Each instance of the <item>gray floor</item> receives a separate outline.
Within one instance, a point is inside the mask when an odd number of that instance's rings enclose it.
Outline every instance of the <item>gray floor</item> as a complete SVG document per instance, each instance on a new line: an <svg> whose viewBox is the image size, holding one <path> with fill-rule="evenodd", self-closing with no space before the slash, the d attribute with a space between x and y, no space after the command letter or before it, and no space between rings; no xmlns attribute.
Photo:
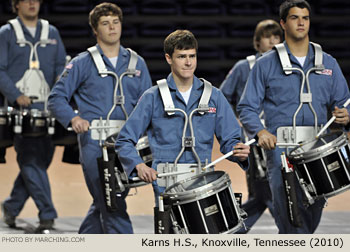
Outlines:
<svg viewBox="0 0 350 252"><path fill-rule="evenodd" d="M350 212L324 212L321 222L315 233L320 234L350 234ZM16 234L33 233L35 228L38 224L36 219L29 218L27 219L17 219L17 228L13 229L8 227L1 219L0 223L0 234ZM81 217L70 217L66 218L58 218L55 223L55 230L51 231L51 233L63 234L68 233L77 233L80 224L83 218ZM253 227L249 234L273 234L278 232L273 220L267 212L258 221ZM153 216L131 216L132 221L135 233L142 234L148 234L153 233Z"/></svg>

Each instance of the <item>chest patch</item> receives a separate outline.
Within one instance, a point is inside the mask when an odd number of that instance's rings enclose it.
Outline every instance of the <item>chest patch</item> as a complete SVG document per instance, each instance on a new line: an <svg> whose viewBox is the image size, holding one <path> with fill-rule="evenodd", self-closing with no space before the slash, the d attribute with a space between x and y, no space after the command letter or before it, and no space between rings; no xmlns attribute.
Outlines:
<svg viewBox="0 0 350 252"><path fill-rule="evenodd" d="M332 76L332 70L330 69L325 69L320 73L324 75Z"/></svg>

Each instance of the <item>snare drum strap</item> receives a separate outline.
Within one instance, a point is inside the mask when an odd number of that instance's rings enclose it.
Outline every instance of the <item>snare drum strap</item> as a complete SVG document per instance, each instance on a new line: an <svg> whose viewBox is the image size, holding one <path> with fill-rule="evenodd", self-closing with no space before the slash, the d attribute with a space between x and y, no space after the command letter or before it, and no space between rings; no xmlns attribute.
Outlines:
<svg viewBox="0 0 350 252"><path fill-rule="evenodd" d="M161 97L163 102L165 113L166 111L168 115L172 115L175 114L174 108L175 110L175 108L170 92L166 79L162 79L157 81L157 84L159 88ZM204 114L209 109L208 104L211 96L212 90L212 84L206 80L202 78L200 79L204 84L204 89L198 106L199 112L200 114Z"/></svg>
<svg viewBox="0 0 350 252"><path fill-rule="evenodd" d="M251 70L255 64L256 60L256 56L254 55L249 55L251 56L247 56L246 58L249 64L249 69Z"/></svg>
<svg viewBox="0 0 350 252"><path fill-rule="evenodd" d="M100 53L99 52L98 47L94 46L87 49L91 55L92 58L98 71L102 78L107 76L109 71L108 71ZM138 55L136 52L129 48L126 49L130 52L130 57L128 67L126 71L127 72L129 77L132 77L136 75L136 66L138 59Z"/></svg>
<svg viewBox="0 0 350 252"><path fill-rule="evenodd" d="M23 30L20 23L18 19L12 19L8 21L12 26L15 32L17 40L17 44L18 43L20 47L24 47L26 43L28 43L24 36ZM41 19L40 20L42 27L40 41L41 47L45 47L48 42L49 42L48 38L49 32L49 23L47 20Z"/></svg>
<svg viewBox="0 0 350 252"><path fill-rule="evenodd" d="M288 70L293 67L292 66L286 49L284 43L280 43L280 44L275 45L275 50L276 48L284 73L287 75L292 74L292 70ZM323 55L322 48L320 45L313 42L310 42L313 47L314 47L315 55L314 66L323 70L324 68L323 63L322 65L323 59ZM319 74L323 71L320 70L318 71L314 71L318 74Z"/></svg>
<svg viewBox="0 0 350 252"><path fill-rule="evenodd" d="M94 46L87 49L91 55L92 58L98 71L98 72L102 78L107 77L109 72L106 67L100 54L97 47L95 46Z"/></svg>

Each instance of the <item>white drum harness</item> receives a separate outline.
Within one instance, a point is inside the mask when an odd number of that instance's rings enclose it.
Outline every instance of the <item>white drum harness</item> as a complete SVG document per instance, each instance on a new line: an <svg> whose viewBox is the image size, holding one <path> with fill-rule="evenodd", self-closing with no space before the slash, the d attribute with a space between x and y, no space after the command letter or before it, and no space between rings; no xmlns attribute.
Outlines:
<svg viewBox="0 0 350 252"><path fill-rule="evenodd" d="M317 115L312 105L312 95L310 87L309 78L310 73L314 71L315 73L320 74L325 68L323 64L323 57L322 50L321 46L315 43L311 42L314 48L315 52L315 56L314 67L310 68L305 74L302 69L296 67L292 67L287 51L283 43L275 45L283 70L286 75L290 75L295 71L300 72L302 77L300 92L300 103L298 107L293 116L293 126L282 126L277 129L277 142L282 143L286 143L286 146L295 144L304 141L312 139L315 137L319 129L317 119ZM315 124L314 122L314 127L310 126L296 126L296 118L303 104L307 103L314 116ZM304 89L305 83L306 82L307 91L305 94Z"/></svg>
<svg viewBox="0 0 350 252"><path fill-rule="evenodd" d="M106 120L103 120L101 116L99 120L92 120L90 130L91 128L91 138L94 140L99 140L100 146L102 146L102 141L106 139L109 136L120 131L125 122L128 118L128 115L126 111L124 106L125 102L125 98L123 90L122 80L124 76L129 75L127 76L132 77L136 75L136 66L138 59L138 54L129 48L126 49L130 52L130 58L127 70L119 76L114 72L107 69L99 52L97 46L92 46L94 47L87 48L94 62L99 74L103 78L112 75L115 79L115 85L113 97L113 105L108 114ZM116 106L120 106L125 116L125 120L110 120L110 117ZM120 95L118 95L118 87L120 91Z"/></svg>
<svg viewBox="0 0 350 252"><path fill-rule="evenodd" d="M208 104L211 96L212 90L212 86L209 82L204 79L200 79L204 84L204 89L197 108L192 111L189 115L183 110L175 107L172 99L168 85L166 80L162 79L157 82L164 107L164 111L166 112L169 117L175 114L175 112L179 112L183 114L185 119L182 138L182 147L174 162L175 163L161 163L157 165L157 170L159 174L164 173L179 172L184 174L180 175L169 176L158 178L157 181L158 185L162 187L168 187L173 184L180 180L188 178L195 175L190 172L197 172L194 174L200 174L202 171L201 167L204 167L201 162L199 157L195 149L195 139L193 127L192 122L193 115L197 112L202 115L210 110ZM185 148L191 148L193 154L197 162L197 165L192 163L186 163L178 164L178 162L185 150ZM189 124L190 130L190 136L186 136L186 131Z"/></svg>
<svg viewBox="0 0 350 252"><path fill-rule="evenodd" d="M47 83L43 73L40 69L40 64L37 49L38 46L44 47L51 42L48 37L49 33L49 21L41 19L40 20L42 27L40 40L33 45L33 44L25 39L22 27L18 19L13 19L8 21L12 26L14 30L17 39L17 43L20 47L24 47L25 45L29 45L31 49L30 53L29 62L29 69L27 69L22 78L16 83L16 87L25 95L32 98L32 102L45 102L45 112L47 109L47 98L50 91L49 85Z"/></svg>

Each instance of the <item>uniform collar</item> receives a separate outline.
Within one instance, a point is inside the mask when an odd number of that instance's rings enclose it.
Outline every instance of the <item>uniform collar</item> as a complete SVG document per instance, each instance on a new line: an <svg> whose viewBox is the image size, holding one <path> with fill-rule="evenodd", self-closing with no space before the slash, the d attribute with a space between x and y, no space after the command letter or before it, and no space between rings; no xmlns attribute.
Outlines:
<svg viewBox="0 0 350 252"><path fill-rule="evenodd" d="M192 89L189 101L188 102L187 106L190 107L201 97L203 91L203 87L204 85L202 81L195 76L194 75ZM177 98L183 101L182 95L181 95L176 86L172 73L170 73L167 78L167 82L170 90L173 91L177 92L176 93Z"/></svg>
<svg viewBox="0 0 350 252"><path fill-rule="evenodd" d="M116 67L117 71L119 68L120 70L123 65L128 63L128 57L129 53L127 49L126 49L121 45L120 45L118 57L118 59ZM107 56L104 55L103 51L97 42L96 46L99 51L99 52L104 59L105 63L111 68L114 69L114 68L110 62Z"/></svg>
<svg viewBox="0 0 350 252"><path fill-rule="evenodd" d="M39 17L36 25L36 31L34 39L31 34L27 28L24 24L19 16L16 17L16 18L20 23L22 27L23 33L27 35L26 37L28 37L32 40L36 40L40 39L40 37L42 26L40 19Z"/></svg>
<svg viewBox="0 0 350 252"><path fill-rule="evenodd" d="M308 52L306 56L305 62L303 68L308 67L311 63L312 67L314 65L314 61L315 55L314 49L310 42L309 43L308 48ZM300 64L298 60L296 58L291 52L286 41L283 42L284 44L290 59L292 63L296 64L300 66Z"/></svg>

